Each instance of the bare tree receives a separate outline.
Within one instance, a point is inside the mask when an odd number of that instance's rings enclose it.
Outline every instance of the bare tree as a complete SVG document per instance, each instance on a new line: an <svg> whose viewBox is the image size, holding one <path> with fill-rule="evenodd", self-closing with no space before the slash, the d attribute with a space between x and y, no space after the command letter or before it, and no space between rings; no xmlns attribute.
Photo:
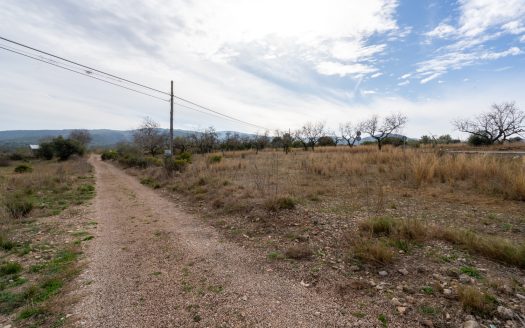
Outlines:
<svg viewBox="0 0 525 328"><path fill-rule="evenodd" d="M376 140L378 145L378 149L381 150L383 141L387 138L393 133L396 132L405 125L407 121L407 117L400 113L396 114L392 114L386 117L380 122L379 116L375 115L370 118L362 123L362 127L363 131L369 134L372 138Z"/></svg>
<svg viewBox="0 0 525 328"><path fill-rule="evenodd" d="M145 117L140 125L137 129L133 131L133 139L134 143L138 145L142 149L144 153L154 156L162 153L163 148L165 144L166 138L160 129L160 124L149 117Z"/></svg>
<svg viewBox="0 0 525 328"><path fill-rule="evenodd" d="M261 134L258 132L254 138L254 143L256 150L256 154L258 154L258 151L264 149L270 142L269 136L269 132L267 131L265 131L265 132Z"/></svg>
<svg viewBox="0 0 525 328"><path fill-rule="evenodd" d="M356 125L354 125L350 122L345 122L347 123L341 123L339 126L339 137L346 142L349 147L353 147L357 141L360 141L361 137L361 132L362 128L360 124Z"/></svg>
<svg viewBox="0 0 525 328"><path fill-rule="evenodd" d="M304 145L305 151L309 146L314 151L315 146L318 142L319 138L323 136L325 132L325 122L319 122L313 123L308 121L301 129L296 131L295 134L296 139L300 141Z"/></svg>
<svg viewBox="0 0 525 328"><path fill-rule="evenodd" d="M195 133L190 137L200 153L208 153L215 149L218 143L218 135L213 127L210 127L203 131L204 132Z"/></svg>
<svg viewBox="0 0 525 328"><path fill-rule="evenodd" d="M287 154L292 146L294 139L291 133L289 132L282 131L278 130L275 131L275 136L272 141L272 144L279 146L277 147L282 147L284 152Z"/></svg>
<svg viewBox="0 0 525 328"><path fill-rule="evenodd" d="M457 130L486 139L492 144L497 142L502 143L514 135L521 135L525 130L525 113L518 108L513 101L500 104L493 104L491 111L482 114L472 120L465 119L453 121L453 123Z"/></svg>
<svg viewBox="0 0 525 328"><path fill-rule="evenodd" d="M76 130L72 130L70 133L68 138L77 142L84 147L88 145L92 140L92 139L91 135L89 131L85 129L80 129Z"/></svg>

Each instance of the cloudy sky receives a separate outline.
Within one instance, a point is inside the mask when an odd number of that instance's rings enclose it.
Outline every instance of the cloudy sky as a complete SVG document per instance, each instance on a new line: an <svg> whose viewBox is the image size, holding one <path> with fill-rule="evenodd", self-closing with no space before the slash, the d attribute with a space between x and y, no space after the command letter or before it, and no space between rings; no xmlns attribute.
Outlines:
<svg viewBox="0 0 525 328"><path fill-rule="evenodd" d="M4 0L0 2L0 35L168 92L170 79L175 83L175 94L225 113L270 129L295 129L307 121L322 121L335 130L340 122L361 120L374 114L405 113L409 120L404 132L411 136L448 133L459 136L449 123L455 118L473 116L489 108L492 102L516 101L520 108L525 108L525 0L366 0L170 0L125 0L56 1ZM144 115L153 117L165 127L169 126L169 103L134 93L10 53L0 49L0 130L25 129L88 128L128 129L135 127ZM175 106L175 128L202 129L211 125L220 130L232 129L254 133L255 128Z"/></svg>

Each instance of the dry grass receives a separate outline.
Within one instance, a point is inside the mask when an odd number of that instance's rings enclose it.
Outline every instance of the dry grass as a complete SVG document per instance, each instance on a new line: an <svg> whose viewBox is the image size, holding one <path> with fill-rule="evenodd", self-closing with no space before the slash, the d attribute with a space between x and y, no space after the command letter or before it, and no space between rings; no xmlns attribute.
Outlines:
<svg viewBox="0 0 525 328"><path fill-rule="evenodd" d="M459 290L459 299L465 311L475 314L482 315L489 315L493 313L496 307L496 299L489 294L485 293L481 291L475 287L471 286L462 286Z"/></svg>

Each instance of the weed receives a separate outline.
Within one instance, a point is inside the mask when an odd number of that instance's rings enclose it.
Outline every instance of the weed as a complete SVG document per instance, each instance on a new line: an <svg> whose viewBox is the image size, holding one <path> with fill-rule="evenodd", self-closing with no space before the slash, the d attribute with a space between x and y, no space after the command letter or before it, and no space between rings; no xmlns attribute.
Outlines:
<svg viewBox="0 0 525 328"><path fill-rule="evenodd" d="M8 275L16 274L22 271L22 267L19 263L15 262L7 262L9 263L5 263L0 266L0 274L1 276Z"/></svg>
<svg viewBox="0 0 525 328"><path fill-rule="evenodd" d="M4 234L0 234L0 248L2 248L4 250L9 251L13 249L16 245L16 243L8 239Z"/></svg>
<svg viewBox="0 0 525 328"><path fill-rule="evenodd" d="M424 306L419 307L419 311L423 314L428 315L433 315L437 314L438 311L433 307L426 305L422 305Z"/></svg>
<svg viewBox="0 0 525 328"><path fill-rule="evenodd" d="M387 327L388 325L388 321L387 317L383 314L380 314L378 317L378 319L381 323L383 327Z"/></svg>
<svg viewBox="0 0 525 328"><path fill-rule="evenodd" d="M270 260L280 260L285 258L285 256L278 252L275 251L268 253L267 258Z"/></svg>
<svg viewBox="0 0 525 328"><path fill-rule="evenodd" d="M32 200L29 195L23 192L14 192L16 193L11 193L7 195L4 201L4 206L11 217L16 219L25 217L32 211L34 206Z"/></svg>
<svg viewBox="0 0 525 328"><path fill-rule="evenodd" d="M425 294L430 295L434 294L434 292L433 288L429 286L426 286L420 289L425 293Z"/></svg>
<svg viewBox="0 0 525 328"><path fill-rule="evenodd" d="M21 311L19 315L18 314L18 319L26 319L39 315L45 314L46 312L43 308L39 307L30 307Z"/></svg>
<svg viewBox="0 0 525 328"><path fill-rule="evenodd" d="M222 156L220 155L211 155L213 156L208 157L208 162L212 164L216 163L220 163L222 160Z"/></svg>
<svg viewBox="0 0 525 328"><path fill-rule="evenodd" d="M28 173L33 171L32 167L28 165L24 164L22 164L17 166L16 166L14 170L15 173Z"/></svg>
<svg viewBox="0 0 525 328"><path fill-rule="evenodd" d="M478 270L476 268L468 266L465 266L460 268L460 272L466 274L471 277L478 279L481 279L482 277Z"/></svg>

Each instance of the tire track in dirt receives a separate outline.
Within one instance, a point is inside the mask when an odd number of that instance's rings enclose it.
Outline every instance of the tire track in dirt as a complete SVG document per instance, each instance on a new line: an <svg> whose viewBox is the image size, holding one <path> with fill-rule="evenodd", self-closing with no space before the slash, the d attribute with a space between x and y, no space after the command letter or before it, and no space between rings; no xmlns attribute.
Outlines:
<svg viewBox="0 0 525 328"><path fill-rule="evenodd" d="M267 271L264 266L264 258L229 242L221 241L216 231L185 212L175 203L166 199L117 168L102 161L96 156L90 159L96 170L97 194L94 204L98 225L96 237L86 252L89 263L80 280L80 302L74 307L75 325L83 327L345 327L352 326L353 319L332 299L321 296L295 282Z"/></svg>

